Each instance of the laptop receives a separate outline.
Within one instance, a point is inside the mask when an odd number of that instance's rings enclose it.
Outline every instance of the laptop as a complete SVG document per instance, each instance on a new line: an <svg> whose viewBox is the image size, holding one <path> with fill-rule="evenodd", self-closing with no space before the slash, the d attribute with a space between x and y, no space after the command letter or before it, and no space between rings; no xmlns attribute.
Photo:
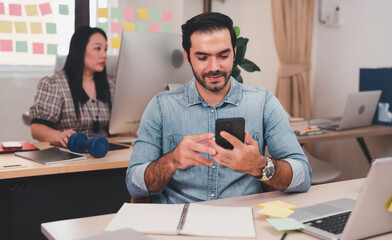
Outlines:
<svg viewBox="0 0 392 240"><path fill-rule="evenodd" d="M372 165L357 200L345 198L297 209L290 217L302 222L307 227L302 231L323 239L358 239L378 235L392 231L392 212L388 211L387 206L392 204L392 157L375 159Z"/></svg>
<svg viewBox="0 0 392 240"><path fill-rule="evenodd" d="M323 125L318 126L325 129L336 130L341 130L354 128L367 126L371 125L382 90L377 90L375 91L363 91L349 94L344 110L342 117L340 122L334 122L329 124Z"/></svg>

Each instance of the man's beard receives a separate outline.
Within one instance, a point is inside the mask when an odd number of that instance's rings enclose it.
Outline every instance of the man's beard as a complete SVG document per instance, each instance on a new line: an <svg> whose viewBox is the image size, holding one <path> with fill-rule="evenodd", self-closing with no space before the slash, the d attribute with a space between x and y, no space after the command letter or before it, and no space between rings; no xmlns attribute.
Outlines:
<svg viewBox="0 0 392 240"><path fill-rule="evenodd" d="M231 75L231 70L229 75L228 72L220 71L219 70L214 72L211 71L203 74L202 73L201 77L195 73L195 72L192 65L191 66L192 70L195 77L199 84L206 89L212 92L216 92L222 90L227 84L229 80ZM222 86L218 86L208 87L206 84L205 78L208 77L213 77L215 76L223 76L225 80L224 79L224 83Z"/></svg>

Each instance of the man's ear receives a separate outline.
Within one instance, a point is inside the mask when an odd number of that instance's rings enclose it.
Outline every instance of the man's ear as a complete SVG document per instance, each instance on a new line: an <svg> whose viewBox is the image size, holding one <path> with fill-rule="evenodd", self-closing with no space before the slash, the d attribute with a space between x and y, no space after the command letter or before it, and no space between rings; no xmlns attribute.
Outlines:
<svg viewBox="0 0 392 240"><path fill-rule="evenodd" d="M185 49L183 51L184 58L186 59L188 65L191 65L188 58L188 55Z"/></svg>
<svg viewBox="0 0 392 240"><path fill-rule="evenodd" d="M235 46L234 49L234 60L233 63L235 61L236 55L237 46Z"/></svg>

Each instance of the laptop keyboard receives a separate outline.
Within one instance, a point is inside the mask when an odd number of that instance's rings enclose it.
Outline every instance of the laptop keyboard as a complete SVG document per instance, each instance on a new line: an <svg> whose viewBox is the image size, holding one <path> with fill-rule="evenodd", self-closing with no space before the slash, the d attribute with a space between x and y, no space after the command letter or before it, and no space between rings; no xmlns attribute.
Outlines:
<svg viewBox="0 0 392 240"><path fill-rule="evenodd" d="M346 212L344 213L343 213L318 219L306 222L304 224L335 234L340 234L342 233L351 212Z"/></svg>

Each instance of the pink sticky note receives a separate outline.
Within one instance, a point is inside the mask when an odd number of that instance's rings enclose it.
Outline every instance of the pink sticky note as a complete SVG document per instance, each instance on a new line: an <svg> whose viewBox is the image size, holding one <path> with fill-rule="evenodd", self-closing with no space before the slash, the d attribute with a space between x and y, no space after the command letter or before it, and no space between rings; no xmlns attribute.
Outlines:
<svg viewBox="0 0 392 240"><path fill-rule="evenodd" d="M11 52L12 50L12 40L0 40L0 51L7 51Z"/></svg>
<svg viewBox="0 0 392 240"><path fill-rule="evenodd" d="M0 3L0 14L4 15L5 12L4 3Z"/></svg>
<svg viewBox="0 0 392 240"><path fill-rule="evenodd" d="M149 31L152 32L160 32L160 25L158 24L150 24L149 27Z"/></svg>
<svg viewBox="0 0 392 240"><path fill-rule="evenodd" d="M33 54L43 54L44 52L44 44L42 43L33 43Z"/></svg>
<svg viewBox="0 0 392 240"><path fill-rule="evenodd" d="M21 5L19 4L9 4L9 14L13 16L21 16Z"/></svg>
<svg viewBox="0 0 392 240"><path fill-rule="evenodd" d="M167 22L171 22L172 20L172 12L167 10L163 10L165 11L162 11L162 21Z"/></svg>
<svg viewBox="0 0 392 240"><path fill-rule="evenodd" d="M50 8L50 3L48 2L46 3L40 4L39 7L42 15L47 15L52 13L51 6Z"/></svg>
<svg viewBox="0 0 392 240"><path fill-rule="evenodd" d="M110 25L111 33L116 33L121 34L122 32L122 27L121 22L111 22Z"/></svg>
<svg viewBox="0 0 392 240"><path fill-rule="evenodd" d="M135 18L135 12L134 8L123 8L123 16L124 20L134 20Z"/></svg>

